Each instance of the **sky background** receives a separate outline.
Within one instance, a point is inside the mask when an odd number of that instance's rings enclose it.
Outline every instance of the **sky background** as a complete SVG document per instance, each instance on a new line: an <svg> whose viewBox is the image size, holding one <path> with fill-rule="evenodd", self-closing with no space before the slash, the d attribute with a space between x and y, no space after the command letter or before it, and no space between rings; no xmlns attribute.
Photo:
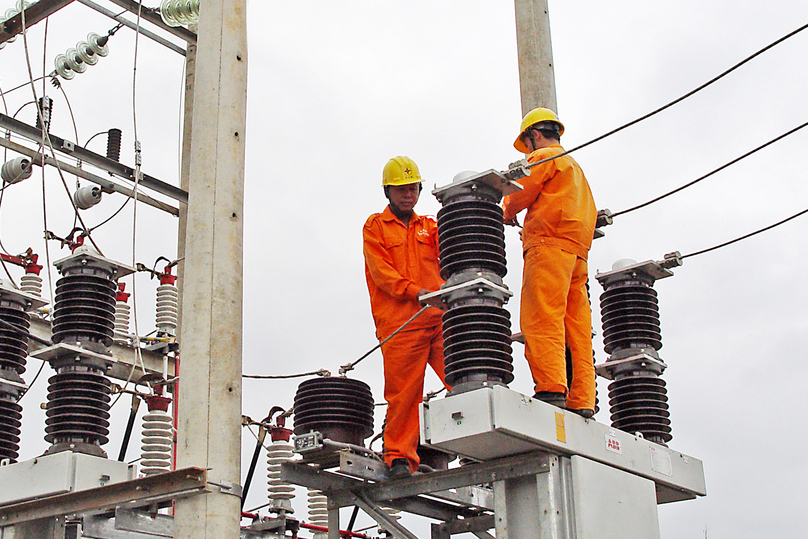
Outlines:
<svg viewBox="0 0 808 539"><path fill-rule="evenodd" d="M380 172L390 156L407 155L416 161L427 184L416 211L435 215L441 206L428 192L464 170L502 169L521 156L511 146L521 119L513 3L492 0L249 2L249 71L244 252L244 373L277 375L340 368L376 344L363 270L360 229L368 216L385 208ZM659 507L661 536L666 539L802 537L808 528L808 489L805 337L808 324L805 235L807 215L730 247L687 259L673 277L657 282L672 429L672 448L704 461L708 496ZM808 22L808 2L734 0L664 2L581 0L549 3L559 114L567 129L561 143L569 149L636 118L695 88L757 50ZM575 153L590 182L598 208L620 211L687 183L808 120L808 30L784 42L695 96L648 120ZM598 271L608 271L616 259L657 260L674 250L689 254L767 226L808 207L806 129L661 202L617 218L590 250L594 327L600 332ZM124 27L110 41L110 54L73 80L63 82L78 136L61 90L45 86L55 103L52 133L84 144L95 133L117 126L123 130L122 162L132 165L135 128L143 147L143 172L178 185L183 57L142 37L138 42L137 77L133 85L134 33ZM13 89L33 77L52 71L53 58L92 32L103 34L116 23L75 2L52 17L27 33L28 57L21 37L0 52L0 87L3 111L33 125L32 88ZM108 258L151 265L158 256L176 257L176 218L141 204L134 215L131 205L93 235ZM43 257L43 177L39 168L31 179L6 189L0 207L0 241L13 254L31 247ZM299 380L244 380L244 414L261 419L274 404L290 408ZM25 414L21 461L47 449L43 437L47 368L23 402ZM44 178L48 229L62 237L71 230L73 218L60 178L50 168ZM521 260L517 230L507 229L508 271L505 282L515 294L508 305L517 331ZM140 335L153 330L155 281L141 274L134 281ZM382 400L381 354L375 352L350 375L370 384L377 402ZM521 345L515 345L513 389L528 395L533 391ZM106 196L101 204L82 213L89 227L101 222L123 203L122 196ZM117 455L130 399L115 405L108 454ZM256 507L265 501L261 465L245 507ZM411 519L411 530L426 536L426 520ZM250 456L255 439L244 431L244 460ZM87 147L103 154L106 137L97 137ZM606 360L599 334L594 342L598 364ZM31 359L24 379L30 383L40 363ZM49 255L52 261L68 254L52 242ZM607 402L607 381L598 382L601 406ZM304 497L297 498L298 516L305 517ZM426 389L440 387L430 372ZM608 424L608 409L595 418ZM1 0L0 13L13 2Z"/></svg>

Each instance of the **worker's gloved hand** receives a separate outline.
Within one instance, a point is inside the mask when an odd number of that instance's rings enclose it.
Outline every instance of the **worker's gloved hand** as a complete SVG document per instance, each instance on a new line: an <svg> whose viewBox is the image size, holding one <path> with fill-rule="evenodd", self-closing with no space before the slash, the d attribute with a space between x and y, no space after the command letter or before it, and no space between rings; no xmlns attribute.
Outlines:
<svg viewBox="0 0 808 539"><path fill-rule="evenodd" d="M516 216L513 217L509 219L503 221L505 225L514 226L520 226L520 225Z"/></svg>
<svg viewBox="0 0 808 539"><path fill-rule="evenodd" d="M419 302L422 306L427 305L438 308L446 311L447 307L440 296L433 297L422 300L420 298L425 295L431 293L432 291L425 289L421 289L418 294Z"/></svg>

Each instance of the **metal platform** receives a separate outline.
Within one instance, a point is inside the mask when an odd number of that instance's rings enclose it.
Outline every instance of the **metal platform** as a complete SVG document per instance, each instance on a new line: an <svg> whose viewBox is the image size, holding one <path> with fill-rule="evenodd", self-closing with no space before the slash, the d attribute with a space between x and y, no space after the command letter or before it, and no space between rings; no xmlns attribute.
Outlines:
<svg viewBox="0 0 808 539"><path fill-rule="evenodd" d="M656 484L657 502L662 503L684 500L706 495L706 489L702 461L645 439L641 435L627 433L538 401L502 386L491 386L432 401L422 407L422 443L482 461L541 450L553 454L567 456L577 455L652 481Z"/></svg>

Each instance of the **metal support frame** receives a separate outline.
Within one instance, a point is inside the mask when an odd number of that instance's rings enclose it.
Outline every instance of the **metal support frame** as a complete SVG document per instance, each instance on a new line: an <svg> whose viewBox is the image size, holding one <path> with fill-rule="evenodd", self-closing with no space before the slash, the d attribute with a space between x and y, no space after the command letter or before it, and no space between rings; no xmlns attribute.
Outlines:
<svg viewBox="0 0 808 539"><path fill-rule="evenodd" d="M132 22L120 15L90 0L77 0L82 4L116 21L133 30L137 31L142 35L162 45L179 54L185 56L186 52L183 48Z"/></svg>
<svg viewBox="0 0 808 539"><path fill-rule="evenodd" d="M47 165L55 167L66 173L77 176L101 186L103 192L114 192L122 194L131 198L135 198L135 190L118 184L106 178L101 177L69 164L58 160L37 151L4 138L0 138L0 145L13 151L26 156L30 158L33 164L41 166ZM179 209L142 193L138 191L137 196L138 201L156 208L175 216L179 216Z"/></svg>
<svg viewBox="0 0 808 539"><path fill-rule="evenodd" d="M479 537L491 537L481 533L494 526L494 518L489 507L480 507L452 496L447 491L466 487L546 474L551 470L550 456L545 453L531 453L522 455L472 464L439 472L417 475L402 479L370 483L304 464L290 462L282 464L281 473L282 479L291 483L321 490L327 495L329 506L329 530L339 530L338 508L356 505L397 537L410 539L414 536L379 509L380 505L441 521L447 525L435 532L444 535L472 531Z"/></svg>
<svg viewBox="0 0 808 539"><path fill-rule="evenodd" d="M141 18L182 39L190 44L196 44L197 40L197 34L184 27L173 27L166 24L162 19L157 11L151 8L140 6L140 2L133 0L109 0L113 3L137 15L139 8Z"/></svg>
<svg viewBox="0 0 808 539"><path fill-rule="evenodd" d="M134 181L134 169L111 159L88 150L74 143L53 134L47 134L53 150L73 157L84 162L89 163L99 168L129 181ZM42 136L42 130L24 123L4 114L0 114L0 128L10 131L26 138L38 144L47 145L47 141ZM169 197L182 203L188 203L188 193L179 188L143 173L139 185L145 187Z"/></svg>
<svg viewBox="0 0 808 539"><path fill-rule="evenodd" d="M124 482L115 483L96 488L32 500L0 507L0 526L7 526L19 523L91 511L95 512L112 511L119 507L133 507L164 504L173 500L205 492L207 487L206 470L192 467Z"/></svg>
<svg viewBox="0 0 808 539"><path fill-rule="evenodd" d="M26 29L31 27L74 1L75 0L41 0L31 5L24 10ZM4 43L23 31L22 24L23 14L19 13L0 24L0 43Z"/></svg>

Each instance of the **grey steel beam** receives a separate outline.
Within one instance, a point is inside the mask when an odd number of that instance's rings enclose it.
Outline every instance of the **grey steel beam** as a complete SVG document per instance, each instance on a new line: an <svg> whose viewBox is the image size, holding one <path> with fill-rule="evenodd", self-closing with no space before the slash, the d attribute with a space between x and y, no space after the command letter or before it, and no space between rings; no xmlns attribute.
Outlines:
<svg viewBox="0 0 808 539"><path fill-rule="evenodd" d="M24 10L25 22L25 26L29 28L74 1L75 0L41 0L31 5ZM0 44L4 43L23 31L23 13L19 13L0 24Z"/></svg>
<svg viewBox="0 0 808 539"><path fill-rule="evenodd" d="M32 500L0 507L0 526L6 526L18 523L89 511L98 512L113 510L121 506L140 506L156 504L170 500L183 498L206 491L206 470L198 468L185 468L178 470L90 489Z"/></svg>
<svg viewBox="0 0 808 539"><path fill-rule="evenodd" d="M30 158L32 163L40 166L44 164L52 166L101 186L105 192L117 192L134 199L134 190L120 185L105 178L101 177L69 164L40 153L32 149L0 137L0 145ZM179 209L139 192L136 200L176 216L179 216Z"/></svg>
<svg viewBox="0 0 808 539"><path fill-rule="evenodd" d="M127 380L138 381L144 374L156 374L163 375L164 363L164 355L147 350L141 348L141 356L139 361L137 351L133 348L113 343L111 350L113 357L113 368L105 374L111 378L119 380ZM50 322L32 316L29 331L32 335L49 341L52 335ZM29 350L31 354L45 346L33 340L29 340ZM169 356L167 368L169 375L174 375L174 359ZM144 373L140 365L141 360L147 372Z"/></svg>
<svg viewBox="0 0 808 539"><path fill-rule="evenodd" d="M82 4L120 23L129 28L138 32L142 35L184 56L186 53L185 49L138 25L118 14L90 0L77 0Z"/></svg>
<svg viewBox="0 0 808 539"><path fill-rule="evenodd" d="M134 181L134 169L101 155L95 153L67 140L49 133L48 138L54 150L91 164L95 166L129 181ZM41 130L4 114L0 114L0 129L4 129L29 139L39 144L47 144L43 139ZM179 188L143 173L140 185L162 194L187 205L188 199L188 193Z"/></svg>
<svg viewBox="0 0 808 539"><path fill-rule="evenodd" d="M141 18L180 38L189 43L196 44L197 40L197 34L184 27L173 27L166 24L162 19L156 9L146 7L133 0L109 0L113 3L137 15L139 8Z"/></svg>

